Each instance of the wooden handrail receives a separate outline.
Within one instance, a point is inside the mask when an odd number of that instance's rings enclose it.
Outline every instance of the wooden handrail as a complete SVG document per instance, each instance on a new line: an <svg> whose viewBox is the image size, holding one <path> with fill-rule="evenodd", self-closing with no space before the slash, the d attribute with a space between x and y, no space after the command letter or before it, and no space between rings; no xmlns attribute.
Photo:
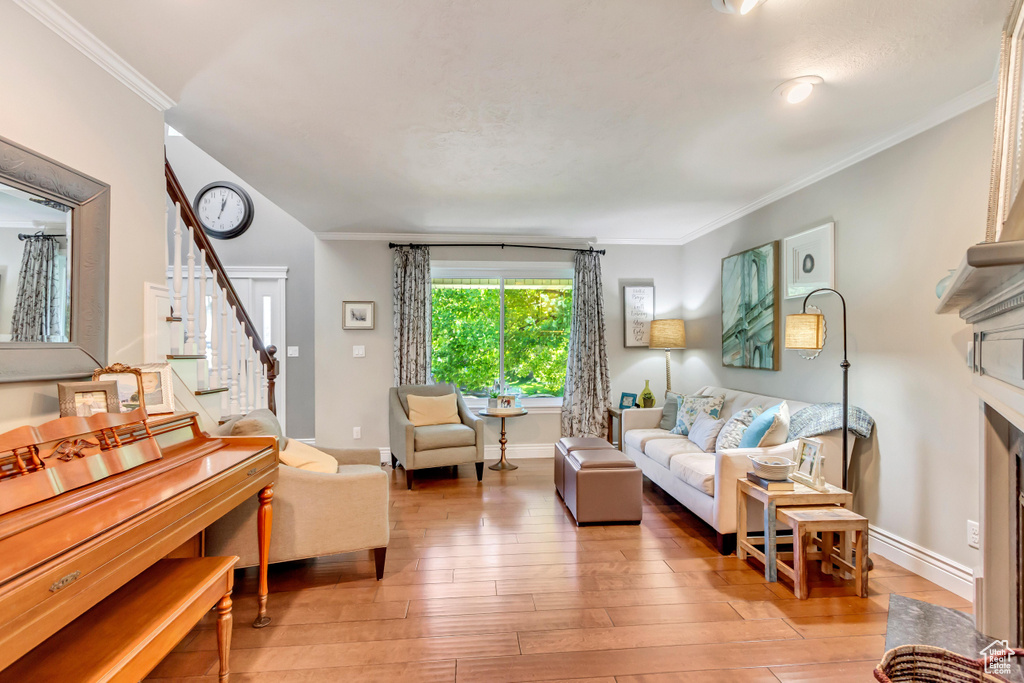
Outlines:
<svg viewBox="0 0 1024 683"><path fill-rule="evenodd" d="M191 204L169 162L165 156L165 172L167 192L173 202L180 206L181 217L186 226L191 227L196 245L206 253L207 264L216 274L217 282L226 293L228 299L227 304L234 307L237 320L241 323L259 356L261 362L266 368L268 385L267 400L268 408L276 414L275 386L280 364L276 358L277 347L273 345L265 346L252 320L240 300L210 240L195 215ZM180 311L175 311L175 315L179 315Z"/></svg>

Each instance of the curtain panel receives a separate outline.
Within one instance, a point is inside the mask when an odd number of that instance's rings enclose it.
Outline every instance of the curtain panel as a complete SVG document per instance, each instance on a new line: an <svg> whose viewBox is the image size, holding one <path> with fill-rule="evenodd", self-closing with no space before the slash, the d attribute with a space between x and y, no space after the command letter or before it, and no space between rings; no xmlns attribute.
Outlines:
<svg viewBox="0 0 1024 683"><path fill-rule="evenodd" d="M49 342L53 336L63 336L62 324L63 316L59 315L59 282L57 268L58 243L55 238L42 235L34 235L25 239L25 245L19 275L17 294L12 320L12 342Z"/></svg>
<svg viewBox="0 0 1024 683"><path fill-rule="evenodd" d="M610 393L610 382L608 373L600 257L596 251L576 251L574 262L573 307L565 387L561 419L561 432L563 436L606 436L606 419Z"/></svg>
<svg viewBox="0 0 1024 683"><path fill-rule="evenodd" d="M395 247L393 260L394 385L410 384L424 385L430 382L432 346L431 327L431 284L429 247Z"/></svg>

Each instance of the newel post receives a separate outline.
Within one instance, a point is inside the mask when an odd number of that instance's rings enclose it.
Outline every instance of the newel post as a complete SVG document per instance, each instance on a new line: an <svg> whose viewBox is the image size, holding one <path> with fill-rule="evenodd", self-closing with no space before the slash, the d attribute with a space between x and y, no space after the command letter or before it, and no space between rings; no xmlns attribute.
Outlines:
<svg viewBox="0 0 1024 683"><path fill-rule="evenodd" d="M275 389L276 379L278 375L278 362L275 357L277 350L277 346L271 345L266 350L270 362L267 368L267 378L268 384L267 395L268 407L270 411L276 415L277 411L275 393Z"/></svg>

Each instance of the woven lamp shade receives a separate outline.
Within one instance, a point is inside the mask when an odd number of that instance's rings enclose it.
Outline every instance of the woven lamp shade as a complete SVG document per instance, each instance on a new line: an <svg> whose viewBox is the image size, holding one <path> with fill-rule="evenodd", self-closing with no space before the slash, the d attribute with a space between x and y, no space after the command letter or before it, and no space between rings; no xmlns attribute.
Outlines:
<svg viewBox="0 0 1024 683"><path fill-rule="evenodd" d="M803 313L787 315L785 326L785 348L797 350L814 350L823 348L825 329L823 315Z"/></svg>
<svg viewBox="0 0 1024 683"><path fill-rule="evenodd" d="M649 349L679 349L686 348L685 327L683 320L675 319L666 319L662 320L653 320L650 325Z"/></svg>

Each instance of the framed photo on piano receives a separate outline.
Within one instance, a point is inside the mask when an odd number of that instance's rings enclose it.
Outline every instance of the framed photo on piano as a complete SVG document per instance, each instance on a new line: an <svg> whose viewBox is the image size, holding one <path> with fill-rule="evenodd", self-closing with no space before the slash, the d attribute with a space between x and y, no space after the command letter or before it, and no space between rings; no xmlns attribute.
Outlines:
<svg viewBox="0 0 1024 683"><path fill-rule="evenodd" d="M58 395L61 417L75 416L80 417L88 417L101 413L121 413L121 405L118 398L118 388L115 381L81 381L79 382L64 382L58 383Z"/></svg>
<svg viewBox="0 0 1024 683"><path fill-rule="evenodd" d="M93 372L93 381L100 380L113 381L116 385L120 409L113 412L129 412L140 408L145 409L145 390L143 386L142 374L140 370L121 363L116 363L105 368L98 369Z"/></svg>

